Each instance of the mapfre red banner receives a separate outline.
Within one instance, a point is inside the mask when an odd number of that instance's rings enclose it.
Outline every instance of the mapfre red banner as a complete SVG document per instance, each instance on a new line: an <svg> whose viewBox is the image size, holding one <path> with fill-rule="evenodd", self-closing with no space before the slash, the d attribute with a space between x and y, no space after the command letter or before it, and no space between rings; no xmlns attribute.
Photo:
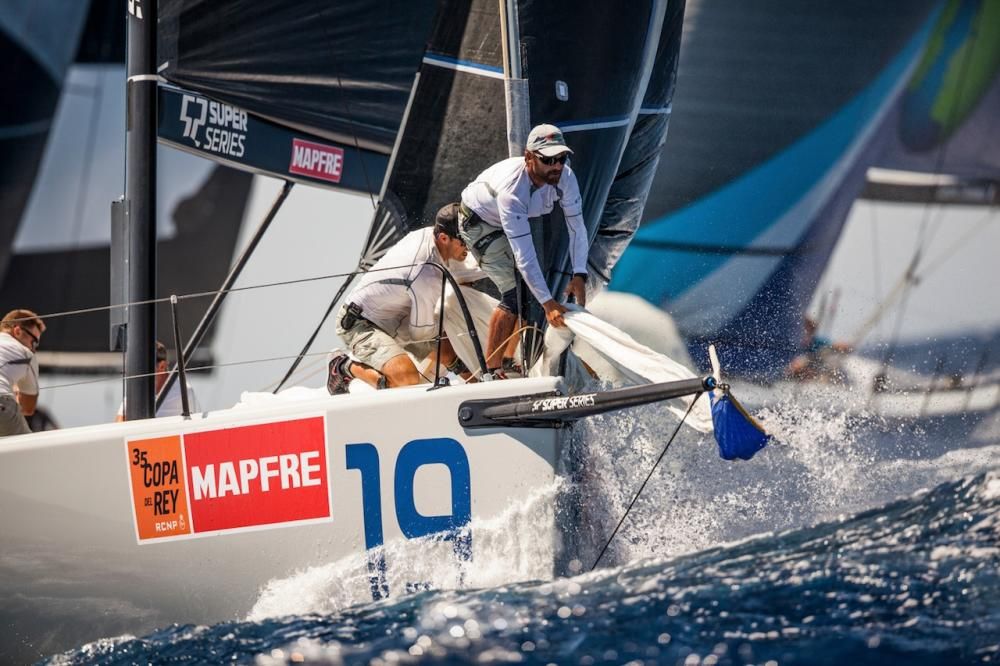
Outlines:
<svg viewBox="0 0 1000 666"><path fill-rule="evenodd" d="M330 517L330 495L323 417L303 419L185 434L183 438L191 519L195 533L274 524Z"/></svg>

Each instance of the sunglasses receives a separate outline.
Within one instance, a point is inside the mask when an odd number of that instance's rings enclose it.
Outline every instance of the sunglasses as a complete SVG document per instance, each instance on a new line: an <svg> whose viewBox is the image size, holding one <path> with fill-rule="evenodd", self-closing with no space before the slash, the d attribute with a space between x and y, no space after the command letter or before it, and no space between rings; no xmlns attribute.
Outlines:
<svg viewBox="0 0 1000 666"><path fill-rule="evenodd" d="M40 338L27 328L23 327L20 329L25 333L31 338L32 342L32 348L37 349L40 343Z"/></svg>
<svg viewBox="0 0 1000 666"><path fill-rule="evenodd" d="M549 166L555 165L556 163L565 164L569 156L569 153L565 153L555 156L548 157L534 152L535 157L543 164Z"/></svg>

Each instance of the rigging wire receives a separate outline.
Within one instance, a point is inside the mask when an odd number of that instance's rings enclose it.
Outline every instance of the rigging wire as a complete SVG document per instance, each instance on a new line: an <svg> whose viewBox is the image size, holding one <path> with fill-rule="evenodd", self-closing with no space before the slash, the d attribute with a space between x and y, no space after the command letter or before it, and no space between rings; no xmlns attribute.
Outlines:
<svg viewBox="0 0 1000 666"><path fill-rule="evenodd" d="M282 286L286 286L324 280L349 277L353 273L338 273L265 283L225 289L206 291L177 295L179 301L225 294ZM38 315L41 319L49 319L108 311L135 306L143 305L169 303L172 296L165 296L152 299L78 309ZM414 266L417 264L405 264L389 267L385 267L371 270L377 271L390 270Z"/></svg>
<svg viewBox="0 0 1000 666"><path fill-rule="evenodd" d="M658 466L696 403L703 393L699 392L692 400L682 419L678 423L674 431L648 473L645 479L636 493L613 531L607 540L591 568L591 572L597 567L610 545Z"/></svg>
<svg viewBox="0 0 1000 666"><path fill-rule="evenodd" d="M873 202L870 207L871 215L870 227L872 236L871 240L873 267L873 279L875 292L876 302L881 301L883 296L881 280L882 276L882 269L880 260L878 232L878 206ZM856 348L855 344L852 348Z"/></svg>
<svg viewBox="0 0 1000 666"><path fill-rule="evenodd" d="M351 128L351 133L355 149L357 153L373 210L377 210L377 206L367 168L365 162L364 155L360 147L353 117L344 89L340 74L337 77L337 83L345 113Z"/></svg>
<svg viewBox="0 0 1000 666"><path fill-rule="evenodd" d="M186 368L186 372L204 372L216 369L267 363L299 358L300 354L294 354L256 359L250 359L220 363L199 365ZM50 390L113 381L117 381L120 377L103 377L59 384L41 386L40 390ZM319 361L319 357L325 356L328 352L322 351L309 353L305 356L317 357L311 362L314 364ZM123 379L136 379L152 376L158 373L147 373L127 376ZM416 343L431 342L436 341L436 337L412 341ZM469 337L471 333L460 333L450 337L458 338L463 337ZM309 377L317 373L313 372Z"/></svg>
<svg viewBox="0 0 1000 666"><path fill-rule="evenodd" d="M280 390L296 371L301 361L305 357L336 306L362 268L364 257L362 257L357 268L347 275L344 283L339 289L319 322L284 376L277 384L273 390L275 394ZM357 152L369 197L376 219L379 208L375 199L371 181L365 162L364 155L360 147L353 117L348 99L343 86L342 78L339 74L336 78L344 112L350 126L354 147Z"/></svg>

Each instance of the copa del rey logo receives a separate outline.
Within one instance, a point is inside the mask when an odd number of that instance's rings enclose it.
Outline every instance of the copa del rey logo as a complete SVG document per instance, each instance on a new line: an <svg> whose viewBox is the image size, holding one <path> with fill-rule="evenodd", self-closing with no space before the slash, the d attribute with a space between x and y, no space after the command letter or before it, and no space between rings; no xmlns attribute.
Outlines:
<svg viewBox="0 0 1000 666"><path fill-rule="evenodd" d="M344 151L339 148L295 138L293 142L291 160L288 172L336 183L340 182L343 169Z"/></svg>

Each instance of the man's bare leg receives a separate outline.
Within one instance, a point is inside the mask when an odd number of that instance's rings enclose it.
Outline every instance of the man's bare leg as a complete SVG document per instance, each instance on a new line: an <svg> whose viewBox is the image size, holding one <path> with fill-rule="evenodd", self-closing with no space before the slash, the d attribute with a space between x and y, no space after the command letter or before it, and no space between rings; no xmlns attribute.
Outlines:
<svg viewBox="0 0 1000 666"><path fill-rule="evenodd" d="M381 373L370 366L357 362L350 362L350 372L352 376L376 388L379 387L380 380L384 377L388 388L415 385L421 383L422 377L408 355L402 354L392 358L384 365Z"/></svg>
<svg viewBox="0 0 1000 666"><path fill-rule="evenodd" d="M509 312L503 308L496 308L490 320L487 338L487 367L491 370L500 368L504 351L516 327L518 318L516 314Z"/></svg>
<svg viewBox="0 0 1000 666"><path fill-rule="evenodd" d="M450 367L458 360L458 356L449 340L445 337L442 341L441 347L440 362L442 366L441 373L445 374ZM428 358L428 362L425 371L429 376L434 376L435 363L438 361L436 348ZM471 371L466 370L458 374L464 380L473 382L477 381Z"/></svg>

